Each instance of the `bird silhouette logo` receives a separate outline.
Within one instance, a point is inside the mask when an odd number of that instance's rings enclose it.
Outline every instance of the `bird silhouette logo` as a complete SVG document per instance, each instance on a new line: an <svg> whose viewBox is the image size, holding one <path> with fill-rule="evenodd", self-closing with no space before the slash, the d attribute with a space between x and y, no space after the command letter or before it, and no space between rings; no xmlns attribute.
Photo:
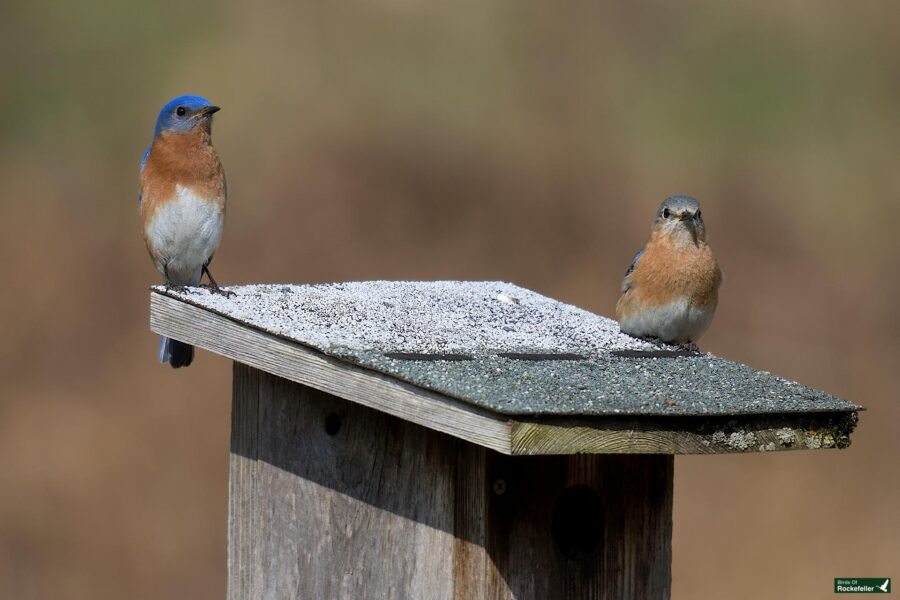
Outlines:
<svg viewBox="0 0 900 600"><path fill-rule="evenodd" d="M890 585L891 581L889 577L888 579L886 579L882 585L876 587L882 591L882 592L886 593L890 593Z"/></svg>

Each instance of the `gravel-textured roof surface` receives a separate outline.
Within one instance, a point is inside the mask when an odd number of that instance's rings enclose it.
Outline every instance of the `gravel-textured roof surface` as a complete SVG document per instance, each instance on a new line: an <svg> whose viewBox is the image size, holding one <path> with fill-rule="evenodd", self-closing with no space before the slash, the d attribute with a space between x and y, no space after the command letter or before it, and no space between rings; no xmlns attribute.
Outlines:
<svg viewBox="0 0 900 600"><path fill-rule="evenodd" d="M722 415L854 411L860 407L820 391L708 354L678 352L678 348L642 341L621 333L616 322L508 283L494 282L393 282L377 281L318 285L261 285L228 287L234 294L230 299L198 288L165 293L258 329L312 347L324 353L497 412L512 415Z"/></svg>

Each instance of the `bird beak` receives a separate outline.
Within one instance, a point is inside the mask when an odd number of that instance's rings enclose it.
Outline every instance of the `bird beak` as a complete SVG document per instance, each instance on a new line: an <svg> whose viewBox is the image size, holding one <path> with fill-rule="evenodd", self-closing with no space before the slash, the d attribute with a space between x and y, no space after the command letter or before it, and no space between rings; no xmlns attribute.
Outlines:
<svg viewBox="0 0 900 600"><path fill-rule="evenodd" d="M198 117L203 117L210 116L215 113L221 110L219 106L207 106L201 109L197 112Z"/></svg>
<svg viewBox="0 0 900 600"><path fill-rule="evenodd" d="M687 212L680 215L679 218L684 224L690 233L695 246L698 242L696 216Z"/></svg>

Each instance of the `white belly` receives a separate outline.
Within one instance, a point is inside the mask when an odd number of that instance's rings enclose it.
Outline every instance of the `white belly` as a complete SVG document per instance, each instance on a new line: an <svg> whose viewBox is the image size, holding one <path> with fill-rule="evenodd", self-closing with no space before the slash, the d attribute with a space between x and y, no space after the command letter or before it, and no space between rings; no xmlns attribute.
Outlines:
<svg viewBox="0 0 900 600"><path fill-rule="evenodd" d="M689 300L685 298L660 307L636 311L627 317L622 318L620 325L623 332L638 337L654 337L666 342L677 342L681 343L689 341L696 342L708 328L714 315L714 308L701 308L690 304Z"/></svg>
<svg viewBox="0 0 900 600"><path fill-rule="evenodd" d="M221 239L224 222L224 212L221 204L205 201L188 188L177 186L175 199L159 207L146 227L146 236L152 252L158 256L156 267L164 274L168 273L169 283L176 285L199 285L203 267L217 249Z"/></svg>

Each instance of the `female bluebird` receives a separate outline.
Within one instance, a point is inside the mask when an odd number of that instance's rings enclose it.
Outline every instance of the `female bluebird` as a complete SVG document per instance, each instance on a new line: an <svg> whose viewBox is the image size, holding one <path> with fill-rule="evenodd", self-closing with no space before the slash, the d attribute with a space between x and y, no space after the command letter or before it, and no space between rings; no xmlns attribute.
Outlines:
<svg viewBox="0 0 900 600"><path fill-rule="evenodd" d="M621 287L622 294L616 306L616 315L622 331L632 336L655 338L667 343L688 344L696 342L710 325L716 308L722 275L716 260L706 240L706 234L699 203L696 199L685 196L673 196L666 199L659 208L649 240L643 249L636 253L627 271Z"/></svg>
<svg viewBox="0 0 900 600"><path fill-rule="evenodd" d="M178 287L198 285L205 272L214 291L220 291L207 267L219 245L223 230L227 190L224 171L218 155L211 143L212 115L221 109L203 98L196 96L181 96L167 103L159 113L152 142L141 161L139 204L143 235L150 255L156 267L164 277L166 286ZM162 336L159 349L160 363L169 362L173 368L189 366L193 358L193 346Z"/></svg>

